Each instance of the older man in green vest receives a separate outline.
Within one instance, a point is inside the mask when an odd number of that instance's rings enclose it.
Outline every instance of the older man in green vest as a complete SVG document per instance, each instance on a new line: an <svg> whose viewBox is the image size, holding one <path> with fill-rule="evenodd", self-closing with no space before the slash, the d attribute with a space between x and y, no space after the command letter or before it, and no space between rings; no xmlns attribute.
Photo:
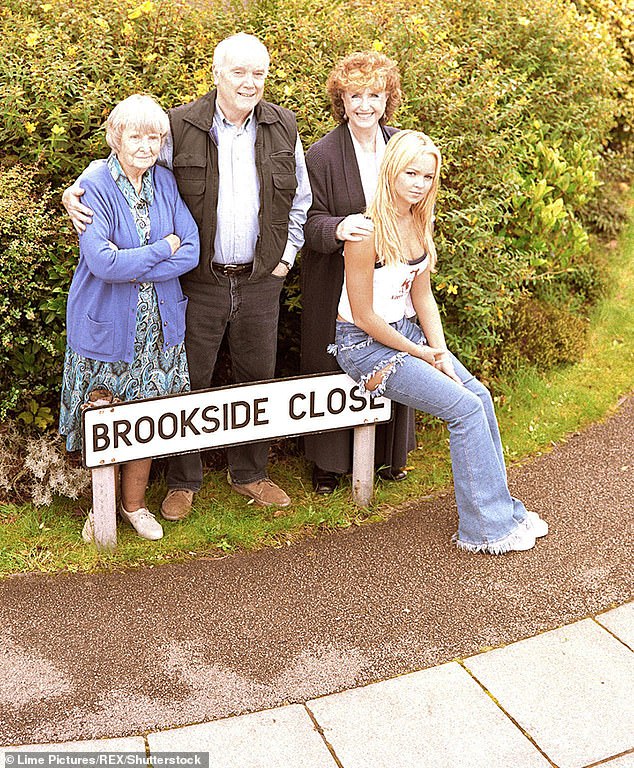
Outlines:
<svg viewBox="0 0 634 768"><path fill-rule="evenodd" d="M186 346L192 390L212 387L213 373L221 342L226 333L236 383L273 378L275 370L280 291L303 242L303 224L312 198L294 113L262 99L270 59L266 47L254 36L240 33L218 43L213 55L214 90L197 100L169 111L172 138L165 143L163 161L172 168L181 194L199 227L201 246L199 267L180 278L188 300ZM229 447L227 451L230 487L262 506L289 506L290 497L267 476L268 442ZM202 485L202 463L198 453L170 457L167 471L168 493L161 506L163 518L179 521L190 512L194 494ZM63 201L78 230L90 222L91 212L81 204L77 183L64 193Z"/></svg>

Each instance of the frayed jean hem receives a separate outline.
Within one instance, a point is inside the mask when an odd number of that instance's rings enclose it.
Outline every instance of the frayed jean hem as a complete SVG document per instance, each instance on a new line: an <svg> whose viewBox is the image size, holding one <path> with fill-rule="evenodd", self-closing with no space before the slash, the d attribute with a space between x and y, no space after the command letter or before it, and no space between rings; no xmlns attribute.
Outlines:
<svg viewBox="0 0 634 768"><path fill-rule="evenodd" d="M504 554L510 551L515 551L513 547L521 525L525 520L521 520L510 532L500 539L492 542L474 543L462 541L458 538L458 532L452 536L452 540L456 545L458 549L473 553L480 553L498 555Z"/></svg>

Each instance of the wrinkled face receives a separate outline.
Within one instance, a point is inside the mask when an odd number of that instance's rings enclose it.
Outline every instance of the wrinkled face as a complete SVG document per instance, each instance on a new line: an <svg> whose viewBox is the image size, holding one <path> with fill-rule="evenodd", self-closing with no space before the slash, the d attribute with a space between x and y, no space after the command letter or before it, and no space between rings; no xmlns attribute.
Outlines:
<svg viewBox="0 0 634 768"><path fill-rule="evenodd" d="M397 174L394 186L394 191L398 208L404 211L424 199L429 192L433 184L436 172L437 160L432 154L424 154L409 164Z"/></svg>
<svg viewBox="0 0 634 768"><path fill-rule="evenodd" d="M341 93L346 116L350 125L353 129L368 130L377 127L379 121L385 112L387 101L387 92L367 88L360 90L348 90Z"/></svg>
<svg viewBox="0 0 634 768"><path fill-rule="evenodd" d="M126 126L122 132L119 150L116 154L126 175L137 176L155 164L161 148L161 136L159 132L153 132L147 129L142 129L132 126Z"/></svg>
<svg viewBox="0 0 634 768"><path fill-rule="evenodd" d="M268 60L264 51L258 48L248 49L240 51L230 51L226 54L222 65L214 71L218 104L227 118L232 122L238 122L244 120L262 98L263 94L265 81L268 71Z"/></svg>

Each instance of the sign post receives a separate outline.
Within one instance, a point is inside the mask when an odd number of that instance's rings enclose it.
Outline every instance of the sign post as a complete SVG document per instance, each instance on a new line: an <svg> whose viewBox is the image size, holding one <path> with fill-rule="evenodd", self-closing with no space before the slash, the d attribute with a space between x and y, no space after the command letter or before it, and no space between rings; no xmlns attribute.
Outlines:
<svg viewBox="0 0 634 768"><path fill-rule="evenodd" d="M117 535L116 530L116 489L115 474L118 470L115 466L109 465L103 467L92 469L93 521L94 541L98 548L112 550L116 548Z"/></svg>
<svg viewBox="0 0 634 768"><path fill-rule="evenodd" d="M361 506L366 506L371 502L373 493L374 467L375 424L364 426L358 426L354 428L353 458L353 469L352 482L353 500Z"/></svg>
<svg viewBox="0 0 634 768"><path fill-rule="evenodd" d="M88 408L83 413L83 457L85 466L93 471L93 507L95 543L98 547L113 548L116 544L115 465L137 459L158 457L292 436L354 427L353 499L360 505L366 505L371 501L374 466L374 424L391 419L391 400L360 394L356 383L343 372L252 383Z"/></svg>

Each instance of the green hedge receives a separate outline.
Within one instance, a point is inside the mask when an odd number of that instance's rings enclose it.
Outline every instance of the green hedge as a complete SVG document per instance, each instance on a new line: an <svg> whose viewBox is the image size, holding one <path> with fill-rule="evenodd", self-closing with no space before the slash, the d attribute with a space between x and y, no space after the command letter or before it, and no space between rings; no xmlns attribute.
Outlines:
<svg viewBox="0 0 634 768"><path fill-rule="evenodd" d="M38 273L25 277L15 308L21 319L5 313L0 322L5 368L0 383L4 408L26 412L55 403L63 337L63 294L74 266L75 250L60 246L55 199L41 193L43 183L57 190L77 175L91 158L106 155L100 124L116 101L138 90L153 92L165 107L189 100L211 88L211 52L219 38L244 29L264 39L273 57L265 97L296 111L305 147L333 128L323 84L335 60L354 50L377 48L399 61L406 99L395 120L400 126L426 130L441 147L445 161L436 225L440 258L436 287L452 345L473 367L490 376L500 346L519 322L534 315L519 310L530 297L568 313L581 311L601 287L589 242L589 224L609 215L613 200L598 191L607 158L629 152L622 122L631 82L631 60L614 26L595 6L579 9L564 0L473 0L469 4L455 0L381 1L258 0L246 4L161 2L58 0L40 3L6 0L0 11L0 110L0 152L6 168L18 161L30 187L26 200L11 176L0 183L3 205L35 213L45 222L34 230L28 215L16 217L17 225L3 229L3 250L8 246L16 264L5 267L7 289L22 256L36 241L39 258ZM300 298L296 273L286 288L286 308L280 332L282 374L295 372ZM14 349L29 348L28 337L37 340L27 366ZM556 312L552 333L569 327ZM74 241L66 230L62 243Z"/></svg>
<svg viewBox="0 0 634 768"><path fill-rule="evenodd" d="M74 265L75 239L67 219L55 211L56 206L49 189L36 181L34 169L18 165L8 168L0 162L0 381L1 387L0 420L4 421L8 414L19 414L22 422L44 429L53 419L51 407L57 403L62 357L65 343L64 324L66 297Z"/></svg>
<svg viewBox="0 0 634 768"><path fill-rule="evenodd" d="M634 140L634 8L629 0L575 0L575 4L584 15L588 15L600 24L604 25L621 52L626 68L619 92L619 103L616 115L617 125L611 136L611 144L619 151L630 152Z"/></svg>

